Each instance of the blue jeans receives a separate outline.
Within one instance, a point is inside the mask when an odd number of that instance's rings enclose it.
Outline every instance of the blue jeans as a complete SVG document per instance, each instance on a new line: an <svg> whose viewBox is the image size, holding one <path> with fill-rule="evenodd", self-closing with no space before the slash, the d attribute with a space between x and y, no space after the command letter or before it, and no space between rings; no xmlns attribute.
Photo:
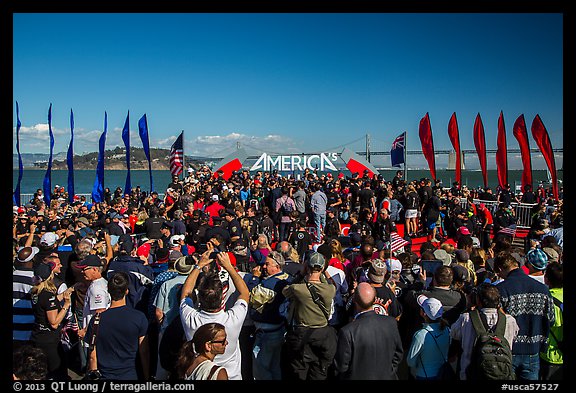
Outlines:
<svg viewBox="0 0 576 393"><path fill-rule="evenodd" d="M538 353L533 355L513 355L513 367L518 380L539 380L540 360Z"/></svg>
<svg viewBox="0 0 576 393"><path fill-rule="evenodd" d="M326 213L321 214L315 213L314 214L314 220L316 228L317 234L317 242L321 242L321 231L325 228L326 222Z"/></svg>
<svg viewBox="0 0 576 393"><path fill-rule="evenodd" d="M255 380L282 380L281 369L281 352L285 337L286 329L282 326L280 329L269 332L257 329L255 335L255 340L252 355L252 361L253 375Z"/></svg>

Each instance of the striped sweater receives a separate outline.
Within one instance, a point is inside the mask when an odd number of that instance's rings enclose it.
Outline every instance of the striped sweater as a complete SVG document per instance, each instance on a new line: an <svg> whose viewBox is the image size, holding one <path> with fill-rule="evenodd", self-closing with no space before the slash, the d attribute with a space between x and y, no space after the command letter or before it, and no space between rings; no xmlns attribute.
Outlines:
<svg viewBox="0 0 576 393"><path fill-rule="evenodd" d="M514 355L529 355L538 354L544 347L548 339L550 328L555 318L553 301L547 286L531 278L520 269L515 269L510 272L506 279L497 285L500 292L502 305L505 311L516 319L520 330L513 343L512 351Z"/></svg>
<svg viewBox="0 0 576 393"><path fill-rule="evenodd" d="M13 271L13 340L22 341L29 341L35 320L32 308L31 295L30 293L33 286L33 269L21 267Z"/></svg>

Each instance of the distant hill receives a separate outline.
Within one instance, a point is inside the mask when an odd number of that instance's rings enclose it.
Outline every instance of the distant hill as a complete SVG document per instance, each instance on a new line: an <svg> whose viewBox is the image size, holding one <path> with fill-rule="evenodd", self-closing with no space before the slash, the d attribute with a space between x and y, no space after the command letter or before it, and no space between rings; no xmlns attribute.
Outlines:
<svg viewBox="0 0 576 393"><path fill-rule="evenodd" d="M126 169L125 149L117 146L114 150L105 150L105 169ZM163 149L151 148L150 153L153 170L167 170L169 167L169 149ZM91 152L81 155L74 155L74 170L90 170L95 168L97 164L98 152ZM49 154L23 153L22 158L24 168L32 169L33 168L39 169L46 168ZM148 170L148 163L143 148L130 148L130 162L131 170ZM68 170L65 151L53 155L52 168L55 170ZM13 169L18 169L18 155L13 153ZM193 161L188 157L185 157L186 164L197 168L197 163Z"/></svg>

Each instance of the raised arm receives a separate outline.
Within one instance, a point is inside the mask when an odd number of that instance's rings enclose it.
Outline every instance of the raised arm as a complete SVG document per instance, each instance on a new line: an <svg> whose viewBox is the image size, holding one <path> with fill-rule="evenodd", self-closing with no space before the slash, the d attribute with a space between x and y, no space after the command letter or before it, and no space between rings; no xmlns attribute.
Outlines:
<svg viewBox="0 0 576 393"><path fill-rule="evenodd" d="M244 299L247 303L249 299L250 292L245 282L232 265L229 256L226 252L222 252L217 254L217 258L220 265L228 272L233 283L239 293L239 299Z"/></svg>

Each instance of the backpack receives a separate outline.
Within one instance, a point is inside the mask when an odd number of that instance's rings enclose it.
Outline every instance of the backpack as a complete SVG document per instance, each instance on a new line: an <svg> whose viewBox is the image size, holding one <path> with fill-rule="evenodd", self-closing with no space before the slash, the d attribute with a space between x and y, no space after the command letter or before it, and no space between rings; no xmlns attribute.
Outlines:
<svg viewBox="0 0 576 393"><path fill-rule="evenodd" d="M289 216L292 211L293 211L293 207L292 204L288 203L289 199L287 197L286 199L281 206L281 209L280 209L283 216Z"/></svg>
<svg viewBox="0 0 576 393"><path fill-rule="evenodd" d="M498 320L495 326L489 330L485 315L477 310L473 310L469 313L476 335L470 364L466 371L467 379L472 380L515 380L515 375L512 360L512 352L508 342L504 336L506 324L506 316L500 311L498 311Z"/></svg>

